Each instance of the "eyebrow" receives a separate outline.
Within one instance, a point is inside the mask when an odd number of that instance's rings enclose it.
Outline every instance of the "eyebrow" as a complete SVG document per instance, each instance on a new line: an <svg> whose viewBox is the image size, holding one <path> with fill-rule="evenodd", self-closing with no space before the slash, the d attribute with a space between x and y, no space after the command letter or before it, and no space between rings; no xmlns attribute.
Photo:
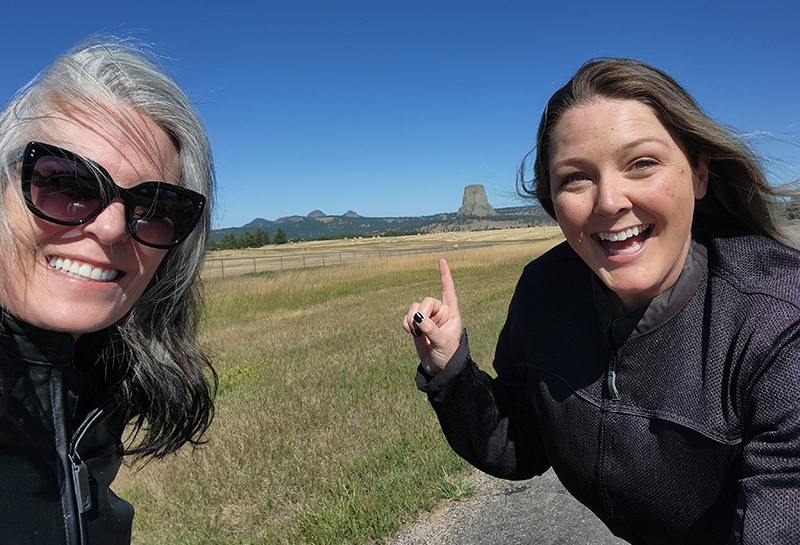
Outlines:
<svg viewBox="0 0 800 545"><path fill-rule="evenodd" d="M644 137L628 142L617 148L616 152L625 152L636 148L642 145L653 143L656 144L665 149L669 148L669 144L661 138L655 137ZM583 163L587 161L587 159L580 157L571 157L560 161L552 163L550 168L555 169L561 167L566 167L574 165L576 163Z"/></svg>
<svg viewBox="0 0 800 545"><path fill-rule="evenodd" d="M662 139L657 137L644 137L623 145L618 149L621 151L626 151L637 147L641 145L650 143L654 143L666 148L669 148L669 144Z"/></svg>

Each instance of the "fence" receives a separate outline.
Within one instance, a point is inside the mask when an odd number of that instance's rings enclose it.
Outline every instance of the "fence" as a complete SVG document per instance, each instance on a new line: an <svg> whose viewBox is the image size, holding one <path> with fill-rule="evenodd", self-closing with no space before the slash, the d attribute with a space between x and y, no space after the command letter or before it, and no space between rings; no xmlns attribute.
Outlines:
<svg viewBox="0 0 800 545"><path fill-rule="evenodd" d="M334 265L384 257L431 253L438 253L487 247L492 244L466 246L454 246L434 248L338 251L311 253L227 258L207 257L202 274L204 278L217 278L245 274L253 274L262 272Z"/></svg>

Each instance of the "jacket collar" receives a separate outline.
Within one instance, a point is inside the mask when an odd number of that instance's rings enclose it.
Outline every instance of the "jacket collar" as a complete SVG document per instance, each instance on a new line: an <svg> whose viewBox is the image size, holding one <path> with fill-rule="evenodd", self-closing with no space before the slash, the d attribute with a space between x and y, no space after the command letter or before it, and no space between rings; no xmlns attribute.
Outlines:
<svg viewBox="0 0 800 545"><path fill-rule="evenodd" d="M683 269L677 281L668 290L654 298L651 302L620 317L614 317L612 303L609 298L608 290L595 275L592 287L594 303L604 329L616 347L620 347L629 337L641 335L662 325L678 313L687 303L706 276L708 265L707 249L703 245L692 239Z"/></svg>
<svg viewBox="0 0 800 545"><path fill-rule="evenodd" d="M6 354L32 363L48 365L65 365L72 364L75 346L75 340L72 334L67 332L55 332L42 329L23 322L3 309L0 313L0 346Z"/></svg>

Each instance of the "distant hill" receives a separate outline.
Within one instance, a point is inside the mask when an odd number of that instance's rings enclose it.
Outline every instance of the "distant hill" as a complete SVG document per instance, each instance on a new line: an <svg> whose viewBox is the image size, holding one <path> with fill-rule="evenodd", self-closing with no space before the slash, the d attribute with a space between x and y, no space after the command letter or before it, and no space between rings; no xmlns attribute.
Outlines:
<svg viewBox="0 0 800 545"><path fill-rule="evenodd" d="M253 234L259 229L268 232L272 238L280 227L289 240L310 240L326 238L340 238L346 236L377 236L423 232L444 232L532 226L544 224L555 224L540 206L523 206L496 209L497 214L490 217L482 217L451 213L445 213L429 216L376 218L362 217L351 210L341 216L328 216L318 209L305 216L290 216L271 221L261 218L255 219L244 226L215 230L210 234L214 240L220 241L225 234L230 233L238 238L249 232Z"/></svg>

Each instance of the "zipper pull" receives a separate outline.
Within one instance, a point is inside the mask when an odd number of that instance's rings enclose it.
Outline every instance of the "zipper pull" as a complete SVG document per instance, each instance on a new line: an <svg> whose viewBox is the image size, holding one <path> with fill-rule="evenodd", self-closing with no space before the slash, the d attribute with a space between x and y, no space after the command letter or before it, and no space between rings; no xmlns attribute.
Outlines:
<svg viewBox="0 0 800 545"><path fill-rule="evenodd" d="M607 387L611 401L618 401L620 398L616 387L615 380L615 373L614 369L609 369L607 373L606 380Z"/></svg>
<svg viewBox="0 0 800 545"><path fill-rule="evenodd" d="M88 469L77 453L72 453L70 456L72 468L74 490L80 513L84 513L88 511L92 508L92 503L91 492L89 482L89 474Z"/></svg>

